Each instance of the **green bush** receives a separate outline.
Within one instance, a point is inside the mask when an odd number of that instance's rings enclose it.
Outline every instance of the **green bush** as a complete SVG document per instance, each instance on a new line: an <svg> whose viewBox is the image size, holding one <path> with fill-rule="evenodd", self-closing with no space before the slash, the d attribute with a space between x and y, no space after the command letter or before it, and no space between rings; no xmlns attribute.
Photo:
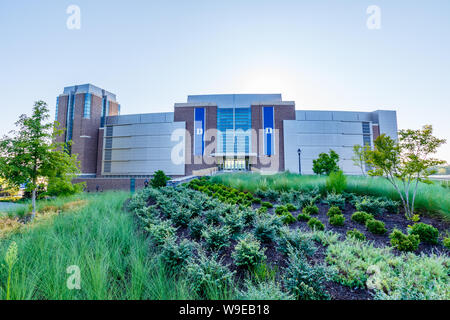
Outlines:
<svg viewBox="0 0 450 320"><path fill-rule="evenodd" d="M357 240L364 241L366 240L366 238L364 234L358 230L356 229L352 229L354 230L350 230L346 233L348 238L353 238Z"/></svg>
<svg viewBox="0 0 450 320"><path fill-rule="evenodd" d="M264 207L268 209L271 208L273 208L273 204L270 202L262 202L262 207Z"/></svg>
<svg viewBox="0 0 450 320"><path fill-rule="evenodd" d="M175 233L177 229L171 226L171 224L170 220L165 220L167 221L158 221L157 223L149 225L149 226L145 228L148 232L151 239L154 244L158 246L162 245L167 241L171 240L175 237Z"/></svg>
<svg viewBox="0 0 450 320"><path fill-rule="evenodd" d="M218 251L224 247L228 247L230 244L230 240L232 232L230 228L226 226L224 227L213 226L209 226L202 231L202 236L205 240L207 248L214 251Z"/></svg>
<svg viewBox="0 0 450 320"><path fill-rule="evenodd" d="M286 212L282 214L281 217L283 224L291 224L295 222L296 222L296 218L289 212Z"/></svg>
<svg viewBox="0 0 450 320"><path fill-rule="evenodd" d="M326 198L323 202L327 204L327 205L331 207L336 206L343 210L345 209L345 196L344 198L341 194L329 193Z"/></svg>
<svg viewBox="0 0 450 320"><path fill-rule="evenodd" d="M162 248L160 257L167 270L172 271L179 271L187 263L191 256L193 247L193 244L189 241L185 239L178 243L173 239L165 242Z"/></svg>
<svg viewBox="0 0 450 320"><path fill-rule="evenodd" d="M325 229L325 228L324 224L318 219L316 218L311 218L307 223L309 227L313 230L320 230L320 231Z"/></svg>
<svg viewBox="0 0 450 320"><path fill-rule="evenodd" d="M327 216L331 217L337 215L342 215L342 212L338 207L334 206L330 208L327 213Z"/></svg>
<svg viewBox="0 0 450 320"><path fill-rule="evenodd" d="M245 225L244 217L243 216L240 211L234 211L234 212L227 214L223 217L221 219L222 223L226 226L229 227L232 235L235 235L241 232Z"/></svg>
<svg viewBox="0 0 450 320"><path fill-rule="evenodd" d="M233 287L233 280L234 272L230 272L227 266L223 265L222 260L216 255L212 255L211 257L207 257L205 253L200 252L198 258L189 262L186 268L186 277L189 285L196 294L203 298L211 298L212 293L218 292L214 298L219 299L219 298L223 299L229 296L230 289Z"/></svg>
<svg viewBox="0 0 450 320"><path fill-rule="evenodd" d="M303 232L299 229L291 230L287 227L283 227L280 232L280 236L276 240L278 246L277 250L286 255L289 255L290 250L294 249L303 254L309 257L313 256L317 249L311 233L307 233Z"/></svg>
<svg viewBox="0 0 450 320"><path fill-rule="evenodd" d="M382 201L382 206L385 211L389 213L398 214L399 212L399 210L400 202L396 201L386 198L385 197Z"/></svg>
<svg viewBox="0 0 450 320"><path fill-rule="evenodd" d="M450 237L445 237L443 240L443 244L446 248L450 250Z"/></svg>
<svg viewBox="0 0 450 320"><path fill-rule="evenodd" d="M415 223L410 229L410 233L413 235L418 235L421 241L425 243L433 244L437 244L439 239L439 233L438 229L433 227L433 226L423 223Z"/></svg>
<svg viewBox="0 0 450 320"><path fill-rule="evenodd" d="M259 198L253 198L252 203L255 204L261 204L262 202L263 201Z"/></svg>
<svg viewBox="0 0 450 320"><path fill-rule="evenodd" d="M261 249L260 243L252 234L248 234L242 239L241 239L235 247L232 257L236 265L240 267L253 268L258 264L265 261L266 257L264 253L266 249Z"/></svg>
<svg viewBox="0 0 450 320"><path fill-rule="evenodd" d="M412 234L408 235L403 234L400 230L396 229L394 229L390 236L391 241L390 241L392 246L400 251L415 251L417 250L420 243L420 237L417 235Z"/></svg>
<svg viewBox="0 0 450 320"><path fill-rule="evenodd" d="M283 291L280 285L273 281L269 282L262 282L254 283L247 280L245 286L245 291L240 291L238 294L238 300L256 300L260 301L267 300L295 300L295 297L292 295Z"/></svg>
<svg viewBox="0 0 450 320"><path fill-rule="evenodd" d="M192 215L191 211L185 208L179 208L179 209L172 213L171 215L171 219L174 225L178 227L184 227L188 226L188 225L191 220Z"/></svg>
<svg viewBox="0 0 450 320"><path fill-rule="evenodd" d="M370 214L365 212L357 211L352 215L351 220L358 223L362 224L366 224L367 221L375 218Z"/></svg>
<svg viewBox="0 0 450 320"><path fill-rule="evenodd" d="M207 210L204 214L205 220L207 224L217 225L219 224L221 220L221 216L223 212L222 208L218 207L220 208L216 208L209 210Z"/></svg>
<svg viewBox="0 0 450 320"><path fill-rule="evenodd" d="M345 189L347 185L347 179L342 170L338 170L336 171L332 171L327 178L326 183L326 187L327 191L331 193L342 194Z"/></svg>
<svg viewBox="0 0 450 320"><path fill-rule="evenodd" d="M312 266L302 254L292 250L289 254L288 266L285 271L284 280L284 287L299 300L326 300L330 299L330 296L326 290L325 285L327 281L331 280L333 275L329 268L324 265L317 265Z"/></svg>
<svg viewBox="0 0 450 320"><path fill-rule="evenodd" d="M166 187L167 183L170 179L170 177L166 176L164 172L161 170L159 170L155 172L153 177L150 183L153 188L157 188Z"/></svg>
<svg viewBox="0 0 450 320"><path fill-rule="evenodd" d="M345 218L343 215L335 214L337 215L332 215L329 219L329 223L334 226L343 226L345 222L346 219Z"/></svg>
<svg viewBox="0 0 450 320"><path fill-rule="evenodd" d="M303 214L312 215L317 215L319 212L319 208L315 205L307 205L309 206L304 207L302 211Z"/></svg>
<svg viewBox="0 0 450 320"><path fill-rule="evenodd" d="M357 210L357 211L361 211L369 213L376 216L381 214L383 209L383 204L379 199L367 197L365 197L356 202L355 206Z"/></svg>
<svg viewBox="0 0 450 320"><path fill-rule="evenodd" d="M275 209L275 213L279 215L281 215L285 213L289 212L287 208L285 206L281 205L279 207L278 205Z"/></svg>
<svg viewBox="0 0 450 320"><path fill-rule="evenodd" d="M385 234L387 231L386 227L385 229L385 224L381 221L373 219L367 220L366 225L366 226L369 232L380 235Z"/></svg>
<svg viewBox="0 0 450 320"><path fill-rule="evenodd" d="M190 236L194 239L196 240L200 240L202 233L202 232L205 227L205 222L199 217L192 219L189 225Z"/></svg>
<svg viewBox="0 0 450 320"><path fill-rule="evenodd" d="M290 203L286 204L285 207L286 207L288 211L292 212L297 211L297 207Z"/></svg>
<svg viewBox="0 0 450 320"><path fill-rule="evenodd" d="M241 214L245 225L251 225L255 218L255 211L250 208L246 208L242 210L241 209Z"/></svg>
<svg viewBox="0 0 450 320"><path fill-rule="evenodd" d="M278 216L266 214L262 214L264 215L258 216L255 220L255 225L254 234L256 238L262 242L267 243L272 242L275 238L282 224L281 220Z"/></svg>
<svg viewBox="0 0 450 320"><path fill-rule="evenodd" d="M257 208L257 213L260 214L264 214L268 212L268 208L263 206L261 207L258 209Z"/></svg>
<svg viewBox="0 0 450 320"><path fill-rule="evenodd" d="M300 221L308 221L312 218L311 217L310 215L301 213L301 214L298 215L297 220Z"/></svg>

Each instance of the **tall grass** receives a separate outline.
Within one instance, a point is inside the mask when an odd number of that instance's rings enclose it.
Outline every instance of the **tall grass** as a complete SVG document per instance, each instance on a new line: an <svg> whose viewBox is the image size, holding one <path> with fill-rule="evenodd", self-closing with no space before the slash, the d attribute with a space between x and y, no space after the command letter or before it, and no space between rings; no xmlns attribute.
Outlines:
<svg viewBox="0 0 450 320"><path fill-rule="evenodd" d="M46 223L29 229L0 242L0 266L11 241L16 241L18 248L18 260L14 267L11 282L11 299L47 299L51 300L74 299L192 299L186 283L167 274L150 248L145 236L136 233L135 221L132 214L123 211L123 205L129 194L120 192L85 195L77 197L89 201L88 205L74 212L63 212ZM70 275L66 271L68 266L79 266L81 274L81 290L68 290L67 281ZM0 268L0 299L6 299L7 274L5 268Z"/></svg>
<svg viewBox="0 0 450 320"><path fill-rule="evenodd" d="M322 176L301 176L296 174L284 173L273 175L262 175L254 173L236 173L234 174L223 174L212 177L212 180L238 189L244 191L254 192L258 189L265 189L269 188L280 191L297 190L306 191L318 188L321 193L325 192L326 188L326 177ZM423 183L419 183L415 204L417 210L424 214L438 216L450 222L450 190L441 186L437 183L430 185ZM381 177L348 176L345 191L354 193L359 195L380 196L384 196L396 200L400 200L399 195L390 183Z"/></svg>

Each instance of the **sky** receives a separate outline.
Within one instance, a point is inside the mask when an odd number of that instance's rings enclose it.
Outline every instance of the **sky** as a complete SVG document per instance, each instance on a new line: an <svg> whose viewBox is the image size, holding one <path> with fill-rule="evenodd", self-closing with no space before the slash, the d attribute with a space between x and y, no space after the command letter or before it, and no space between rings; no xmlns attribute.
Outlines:
<svg viewBox="0 0 450 320"><path fill-rule="evenodd" d="M0 136L7 133L21 114L30 113L33 103L38 100L47 101L53 117L57 98L65 86L91 83L116 94L123 114L161 112L171 112L175 102L185 102L189 94L246 93L281 93L284 100L295 101L297 110L322 110L373 111L379 109L397 110L399 129L417 129L426 124L433 125L436 136L449 140L439 151L438 156L450 163L450 1L446 0L421 1L405 0L234 0L144 0L113 1L101 0L0 0L0 99L2 115L0 119ZM80 29L69 29L66 21L73 16L66 11L71 4L80 7ZM373 5L379 7L379 29L369 29L367 23L373 13L366 10Z"/></svg>

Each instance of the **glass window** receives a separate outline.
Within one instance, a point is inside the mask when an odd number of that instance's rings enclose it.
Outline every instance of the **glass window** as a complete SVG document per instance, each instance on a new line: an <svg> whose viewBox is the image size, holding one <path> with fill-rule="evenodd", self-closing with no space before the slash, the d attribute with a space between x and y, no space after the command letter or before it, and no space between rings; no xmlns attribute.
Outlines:
<svg viewBox="0 0 450 320"><path fill-rule="evenodd" d="M83 118L84 117L86 119L90 119L91 117L91 94L85 94L84 112Z"/></svg>
<svg viewBox="0 0 450 320"><path fill-rule="evenodd" d="M59 103L59 97L57 97L56 105L55 120L56 121L58 121L58 117Z"/></svg>

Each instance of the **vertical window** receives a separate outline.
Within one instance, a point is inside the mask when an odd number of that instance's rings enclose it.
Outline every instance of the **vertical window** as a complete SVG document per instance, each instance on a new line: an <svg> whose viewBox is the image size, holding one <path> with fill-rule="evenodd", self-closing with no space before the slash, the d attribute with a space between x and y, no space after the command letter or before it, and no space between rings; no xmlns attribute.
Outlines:
<svg viewBox="0 0 450 320"><path fill-rule="evenodd" d="M200 156L204 154L204 142L205 120L205 108L196 108L195 111L194 135L194 155L196 156Z"/></svg>
<svg viewBox="0 0 450 320"><path fill-rule="evenodd" d="M67 111L68 109L67 116L67 120L66 129L67 127L66 142L73 140L72 139L73 131L73 127L74 111L76 95L74 94L70 94L68 100Z"/></svg>
<svg viewBox="0 0 450 320"><path fill-rule="evenodd" d="M91 117L91 94L87 93L89 94L85 94L84 112L83 118L88 119L92 118Z"/></svg>
<svg viewBox="0 0 450 320"><path fill-rule="evenodd" d="M275 155L274 154L274 107L263 107L263 118L264 140L264 155L269 156Z"/></svg>
<svg viewBox="0 0 450 320"><path fill-rule="evenodd" d="M57 97L56 104L55 120L56 121L58 121L58 117L59 103L59 97Z"/></svg>

